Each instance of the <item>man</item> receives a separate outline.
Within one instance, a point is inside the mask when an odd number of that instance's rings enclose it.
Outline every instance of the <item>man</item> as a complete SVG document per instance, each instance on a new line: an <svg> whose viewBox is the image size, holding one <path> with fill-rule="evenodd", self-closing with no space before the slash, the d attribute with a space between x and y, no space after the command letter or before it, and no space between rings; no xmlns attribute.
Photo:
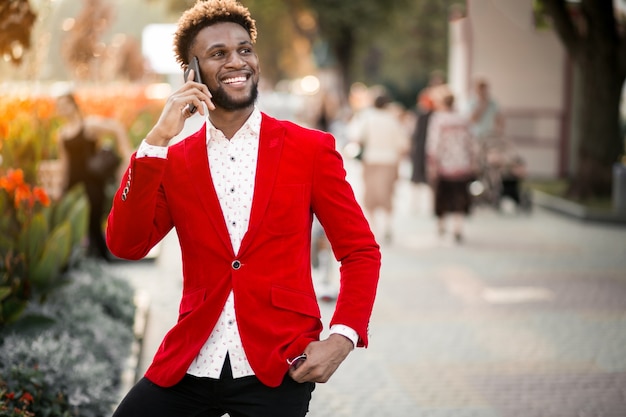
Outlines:
<svg viewBox="0 0 626 417"><path fill-rule="evenodd" d="M478 79L475 84L475 96L470 103L470 116L472 132L473 136L480 142L490 139L498 138L503 134L504 128L504 119L496 102L491 96L489 90L489 86L486 80L482 79Z"/></svg>
<svg viewBox="0 0 626 417"><path fill-rule="evenodd" d="M247 9L233 0L200 1L181 16L174 42L178 61L186 68L197 55L202 83L194 82L191 70L186 83L169 98L160 117L132 159L114 200L107 227L107 241L113 254L126 259L140 259L174 227L180 241L183 263L183 291L178 322L166 335L147 372L122 402L113 416L183 417L196 416L294 417L306 415L315 382L326 382L354 347L367 347L369 319L374 301L380 266L380 250L345 178L345 171L331 135L273 119L255 108L260 67L254 48L256 29ZM311 278L310 252L312 220L314 213L324 227L337 259L341 261L341 287L327 340L319 341L322 324ZM182 130L185 119L191 116L190 104L207 119L200 131L167 148L168 142Z"/></svg>

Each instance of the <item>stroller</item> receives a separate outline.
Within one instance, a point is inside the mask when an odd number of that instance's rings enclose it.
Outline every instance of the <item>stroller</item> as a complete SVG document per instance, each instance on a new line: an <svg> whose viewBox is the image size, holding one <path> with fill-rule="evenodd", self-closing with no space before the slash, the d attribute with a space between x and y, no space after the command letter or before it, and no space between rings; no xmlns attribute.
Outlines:
<svg viewBox="0 0 626 417"><path fill-rule="evenodd" d="M511 199L519 211L528 212L532 209L529 191L523 189L522 184L527 175L526 165L524 160L517 152L509 141L498 138L491 138L481 142L478 153L478 173L476 181L470 183L470 191L476 203L489 205L497 210L501 209L501 204L505 198Z"/></svg>

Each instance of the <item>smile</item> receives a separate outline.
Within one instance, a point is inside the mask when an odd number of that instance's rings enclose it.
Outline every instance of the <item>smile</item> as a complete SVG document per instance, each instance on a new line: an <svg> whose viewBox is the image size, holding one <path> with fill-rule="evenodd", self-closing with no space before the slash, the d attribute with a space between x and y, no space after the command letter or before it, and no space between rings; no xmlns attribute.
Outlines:
<svg viewBox="0 0 626 417"><path fill-rule="evenodd" d="M224 79L222 82L225 84L232 84L243 83L247 81L247 77L245 76L238 76L240 77L235 77Z"/></svg>

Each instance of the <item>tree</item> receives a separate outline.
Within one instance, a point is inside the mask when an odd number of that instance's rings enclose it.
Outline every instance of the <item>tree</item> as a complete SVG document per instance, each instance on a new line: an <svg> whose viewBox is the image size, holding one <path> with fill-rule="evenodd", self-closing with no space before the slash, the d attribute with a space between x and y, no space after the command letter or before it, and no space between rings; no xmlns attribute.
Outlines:
<svg viewBox="0 0 626 417"><path fill-rule="evenodd" d="M24 52L30 48L31 44L31 33L36 19L36 15L31 8L28 0L3 0L0 4L0 56L4 57L15 64L21 63Z"/></svg>
<svg viewBox="0 0 626 417"><path fill-rule="evenodd" d="M612 165L616 162L623 151L623 144L620 131L620 116L619 111L622 88L626 75L626 38L624 22L618 22L613 2L608 0L582 0L576 4L563 0L542 0L542 4L565 48L580 72L582 88L582 103L579 114L575 118L581 137L580 145L578 149L578 167L571 182L569 192L570 196L581 200L597 195L608 195L610 191Z"/></svg>
<svg viewBox="0 0 626 417"><path fill-rule="evenodd" d="M308 7L316 14L320 37L326 42L337 64L342 81L346 90L351 83L351 75L356 47L360 42L371 40L374 35L387 28L391 14L395 8L407 4L407 0L389 0L382 2L378 0L359 1L325 0L307 0Z"/></svg>
<svg viewBox="0 0 626 417"><path fill-rule="evenodd" d="M73 25L69 30L63 46L63 54L75 77L81 80L95 78L94 69L92 65L98 57L104 53L106 45L101 41L101 37L111 23L113 12L112 6L104 0L83 0L84 7L80 13L76 18Z"/></svg>

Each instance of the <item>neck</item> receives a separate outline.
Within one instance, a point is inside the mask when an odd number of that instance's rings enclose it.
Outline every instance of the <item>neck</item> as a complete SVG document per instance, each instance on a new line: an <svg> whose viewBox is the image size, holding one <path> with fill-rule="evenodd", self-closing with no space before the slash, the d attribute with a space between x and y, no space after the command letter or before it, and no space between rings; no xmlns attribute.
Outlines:
<svg viewBox="0 0 626 417"><path fill-rule="evenodd" d="M226 138L231 139L239 129L243 126L250 116L254 109L253 105L243 109L232 111L218 108L210 112L209 113L209 118L214 127L223 132Z"/></svg>
<svg viewBox="0 0 626 417"><path fill-rule="evenodd" d="M81 116L77 113L76 114L69 116L66 120L66 126L70 126L76 128L83 125L83 120Z"/></svg>

